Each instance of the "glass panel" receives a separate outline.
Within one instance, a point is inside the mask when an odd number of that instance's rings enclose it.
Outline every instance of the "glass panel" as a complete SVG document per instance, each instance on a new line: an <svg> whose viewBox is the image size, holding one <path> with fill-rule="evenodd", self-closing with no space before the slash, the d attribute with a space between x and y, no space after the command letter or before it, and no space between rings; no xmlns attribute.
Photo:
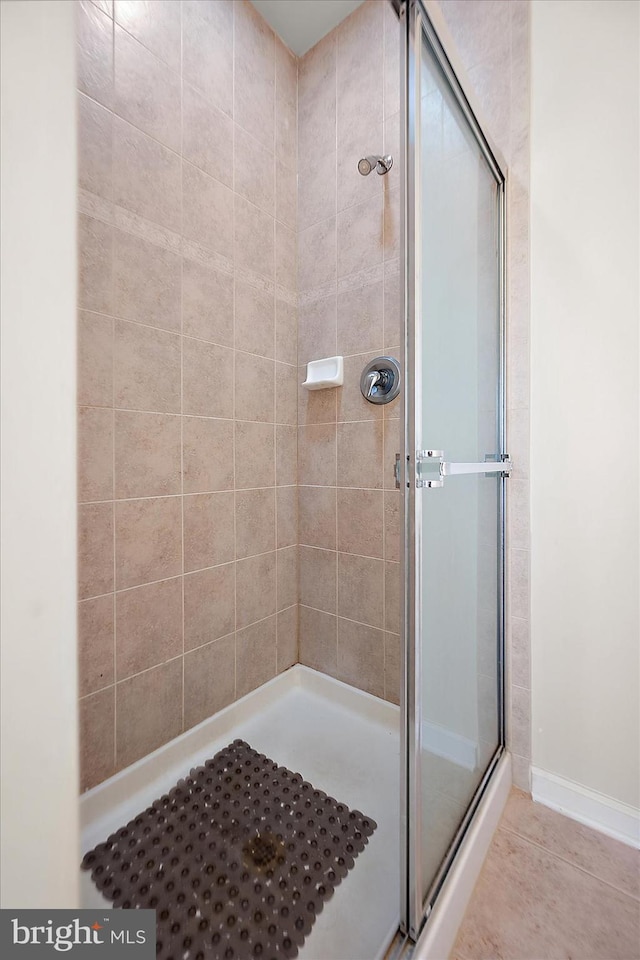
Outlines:
<svg viewBox="0 0 640 960"><path fill-rule="evenodd" d="M421 241L417 328L416 361L422 380L422 395L417 412L416 437L418 448L443 450L447 462L499 460L500 351L498 185L427 43L423 42L421 71L418 229ZM421 490L418 514L421 518L418 592L421 609L421 652L420 781L422 821L422 896L426 897L499 742L499 610L501 478L493 474L447 476L442 488Z"/></svg>

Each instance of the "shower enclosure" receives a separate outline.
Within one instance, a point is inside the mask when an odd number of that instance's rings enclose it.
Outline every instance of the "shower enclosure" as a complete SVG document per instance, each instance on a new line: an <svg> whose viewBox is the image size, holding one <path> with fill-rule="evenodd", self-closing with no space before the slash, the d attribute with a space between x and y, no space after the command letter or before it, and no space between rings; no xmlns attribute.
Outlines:
<svg viewBox="0 0 640 960"><path fill-rule="evenodd" d="M505 752L504 669L505 487L510 468L505 442L505 167L477 121L422 1L368 0L295 55L262 16L259 0L187 0L159 5L85 0L78 4L80 170L80 578L80 713L84 853L236 738L378 824L365 849L314 925L299 954L308 960L383 957L392 937L418 939ZM341 373L309 392L307 363L329 359ZM85 876L85 906L105 903Z"/></svg>
<svg viewBox="0 0 640 960"><path fill-rule="evenodd" d="M504 556L505 482L510 466L505 448L504 384L505 178L495 154L480 127L421 2L406 4L400 9L405 33L406 219L405 281L407 326L404 483L404 555L405 621L404 729L406 845L404 906L405 928L414 938L431 909L504 747Z"/></svg>

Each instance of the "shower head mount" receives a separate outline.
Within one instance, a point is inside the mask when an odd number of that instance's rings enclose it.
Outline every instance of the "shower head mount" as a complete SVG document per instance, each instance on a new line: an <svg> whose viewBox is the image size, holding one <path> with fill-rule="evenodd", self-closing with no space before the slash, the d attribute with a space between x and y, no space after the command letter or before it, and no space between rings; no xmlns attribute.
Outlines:
<svg viewBox="0 0 640 960"><path fill-rule="evenodd" d="M385 156L368 156L359 160L358 165L358 171L363 176L367 176L375 169L379 175L384 175L388 173L393 164L393 159L390 154Z"/></svg>

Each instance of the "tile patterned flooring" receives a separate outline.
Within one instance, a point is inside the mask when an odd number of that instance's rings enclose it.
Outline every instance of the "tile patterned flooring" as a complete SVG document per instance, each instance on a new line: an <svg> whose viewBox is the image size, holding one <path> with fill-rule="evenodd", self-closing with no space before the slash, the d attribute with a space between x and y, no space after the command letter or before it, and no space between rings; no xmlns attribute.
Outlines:
<svg viewBox="0 0 640 960"><path fill-rule="evenodd" d="M640 960L640 852L590 829L532 801L526 794L514 789L509 799L462 924L450 960Z"/></svg>

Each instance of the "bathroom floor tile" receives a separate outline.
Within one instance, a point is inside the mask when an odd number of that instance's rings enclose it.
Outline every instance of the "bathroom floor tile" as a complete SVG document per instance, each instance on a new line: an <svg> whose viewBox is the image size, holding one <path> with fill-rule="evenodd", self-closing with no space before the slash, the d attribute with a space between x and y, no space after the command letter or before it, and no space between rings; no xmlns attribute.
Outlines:
<svg viewBox="0 0 640 960"><path fill-rule="evenodd" d="M514 790L495 836L462 924L451 957L462 960L633 960L640 956L640 902L612 884L631 884L632 863L635 858L637 878L640 855L636 852L605 837L531 801L525 794ZM607 875L609 883L592 874Z"/></svg>

